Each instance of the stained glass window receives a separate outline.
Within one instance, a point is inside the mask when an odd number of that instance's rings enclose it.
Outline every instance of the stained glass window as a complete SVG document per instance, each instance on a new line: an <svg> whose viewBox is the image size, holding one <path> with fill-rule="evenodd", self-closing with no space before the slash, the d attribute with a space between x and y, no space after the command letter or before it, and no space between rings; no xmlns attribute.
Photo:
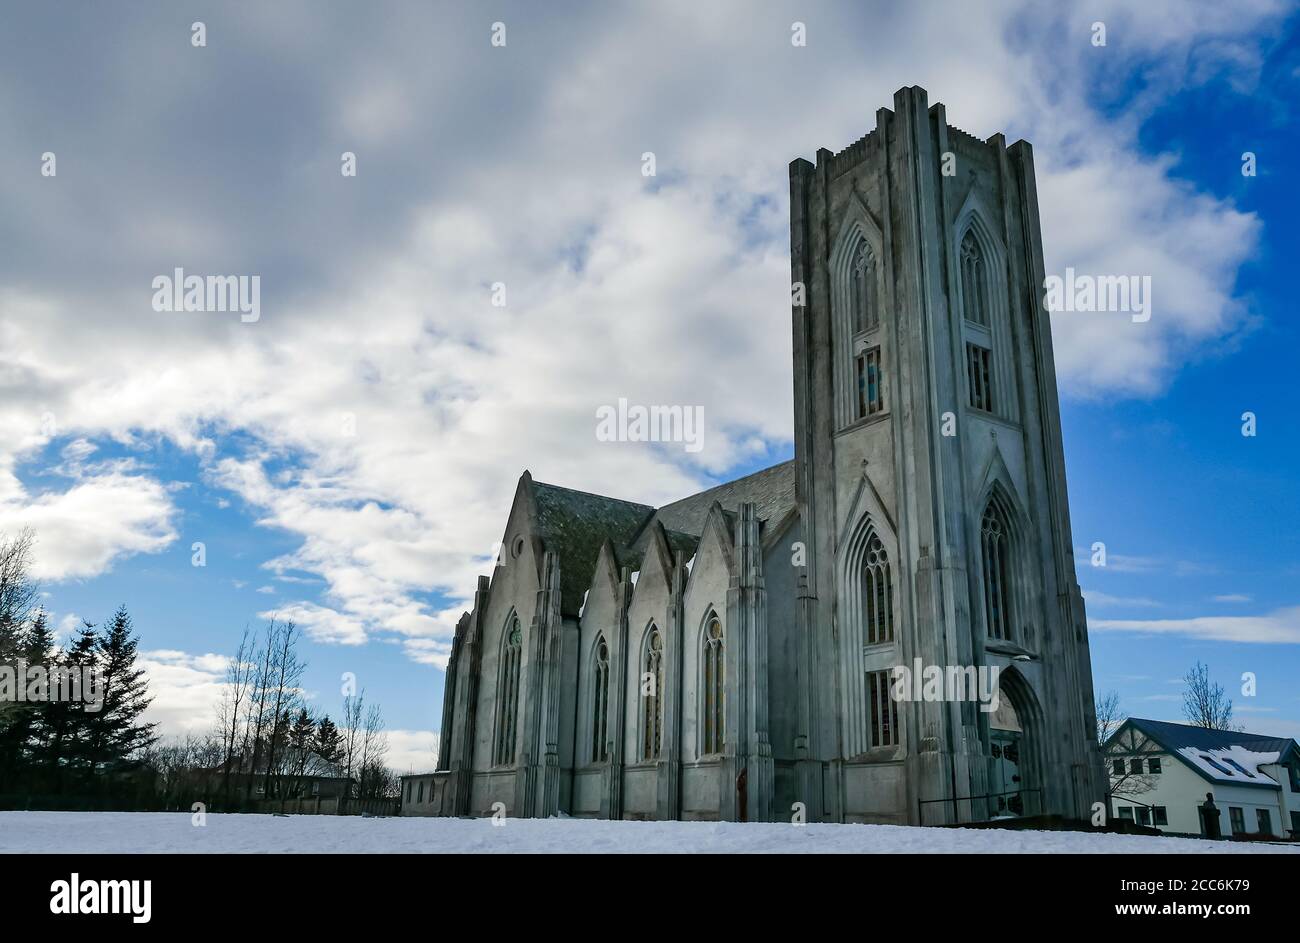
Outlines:
<svg viewBox="0 0 1300 943"><path fill-rule="evenodd" d="M983 515L981 531L982 564L985 594L985 611L988 636L995 639L1008 640L1012 638L1012 614L1010 610L1011 590L1011 551L1008 529L1004 518L994 502L990 502Z"/></svg>
<svg viewBox="0 0 1300 943"><path fill-rule="evenodd" d="M988 282L985 262L974 234L968 231L963 239L960 252L960 261L964 315L966 319L983 326L988 326Z"/></svg>
<svg viewBox="0 0 1300 943"><path fill-rule="evenodd" d="M854 330L859 332L873 329L879 325L879 309L875 258L867 242L863 241L859 244L850 269Z"/></svg>
<svg viewBox="0 0 1300 943"><path fill-rule="evenodd" d="M494 749L494 765L510 765L514 763L517 732L518 699L520 678L522 633L518 616L512 618L512 622L504 640L501 657L498 684L498 708L496 737Z"/></svg>
<svg viewBox="0 0 1300 943"><path fill-rule="evenodd" d="M643 684L649 682L648 690L643 690L643 731L642 758L648 760L656 759L660 756L662 741L663 699L663 644L662 637L657 628L652 628L648 636L644 655Z"/></svg>
<svg viewBox="0 0 1300 943"><path fill-rule="evenodd" d="M598 637L593 660L593 673L592 751L591 756L593 762L604 762L608 757L609 670L609 654L608 647L603 636Z"/></svg>
<svg viewBox="0 0 1300 943"><path fill-rule="evenodd" d="M866 645L893 641L893 604L890 565L887 553L879 537L873 533L868 541L863 571L866 612Z"/></svg>
<svg viewBox="0 0 1300 943"><path fill-rule="evenodd" d="M725 674L723 629L719 619L713 615L707 625L703 642L703 736L702 753L706 755L723 753L724 745L725 709Z"/></svg>

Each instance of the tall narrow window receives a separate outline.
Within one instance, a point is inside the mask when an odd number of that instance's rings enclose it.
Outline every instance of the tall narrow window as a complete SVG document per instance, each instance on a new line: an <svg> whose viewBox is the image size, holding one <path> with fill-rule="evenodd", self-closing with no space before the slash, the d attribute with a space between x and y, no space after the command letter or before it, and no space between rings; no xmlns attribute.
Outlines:
<svg viewBox="0 0 1300 943"><path fill-rule="evenodd" d="M990 412L994 409L993 393L991 384L990 349L978 344L966 343L970 406L974 408Z"/></svg>
<svg viewBox="0 0 1300 943"><path fill-rule="evenodd" d="M983 515L981 526L982 569L984 581L986 621L988 636L994 639L1008 640L1012 639L1011 582L1011 561L1012 549L1006 519L991 500Z"/></svg>
<svg viewBox="0 0 1300 943"><path fill-rule="evenodd" d="M881 380L881 359L879 346L862 351L856 358L857 389L857 418L862 418L879 413L884 409L883 390Z"/></svg>
<svg viewBox="0 0 1300 943"><path fill-rule="evenodd" d="M873 533L867 545L863 573L864 580L863 591L866 609L866 627L865 644L875 644L893 641L893 605L890 566L885 548L877 535Z"/></svg>
<svg viewBox="0 0 1300 943"><path fill-rule="evenodd" d="M988 326L988 281L984 258L973 233L968 231L961 244L960 261L964 315L966 319L983 326Z"/></svg>
<svg viewBox="0 0 1300 943"><path fill-rule="evenodd" d="M609 664L609 650L603 635L598 637L593 656L592 683L592 745L591 756L592 762L604 762L608 757Z"/></svg>
<svg viewBox="0 0 1300 943"><path fill-rule="evenodd" d="M661 753L663 708L663 641L659 631L656 627L651 629L647 639L644 653L642 678L643 726L642 758L646 760L658 759Z"/></svg>
<svg viewBox="0 0 1300 943"><path fill-rule="evenodd" d="M890 671L872 671L868 675L868 693L870 700L871 747L894 746L899 743L899 736L897 714L897 706L890 693Z"/></svg>
<svg viewBox="0 0 1300 943"><path fill-rule="evenodd" d="M517 719L521 658L522 633L518 617L514 616L511 621L503 641L498 682L498 709L496 739L494 750L494 765L510 765L514 763L517 734Z"/></svg>
<svg viewBox="0 0 1300 943"><path fill-rule="evenodd" d="M850 273L854 331L859 332L873 329L879 325L879 308L877 290L876 263L869 244L863 240L859 245L851 264Z"/></svg>
<svg viewBox="0 0 1300 943"><path fill-rule="evenodd" d="M702 655L703 667L703 701L702 706L703 734L702 753L706 755L723 753L724 743L725 709L725 678L723 630L720 620L715 616L711 616L704 634Z"/></svg>

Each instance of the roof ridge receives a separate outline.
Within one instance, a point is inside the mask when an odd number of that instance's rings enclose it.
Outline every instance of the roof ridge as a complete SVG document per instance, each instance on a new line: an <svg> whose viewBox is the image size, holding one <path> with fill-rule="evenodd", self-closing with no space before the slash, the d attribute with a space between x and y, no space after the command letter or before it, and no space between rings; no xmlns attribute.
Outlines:
<svg viewBox="0 0 1300 943"><path fill-rule="evenodd" d="M1198 725L1134 717L1128 719L1137 723L1180 728L1206 735L1216 737L1231 738L1237 740L1266 741L1274 741L1294 739L1283 736L1254 733L1246 731L1222 730L1202 727Z"/></svg>
<svg viewBox="0 0 1300 943"><path fill-rule="evenodd" d="M541 486L555 490L616 502L646 509L651 511L655 510L654 506L609 495L597 493L541 481L534 479L532 483L535 486Z"/></svg>
<svg viewBox="0 0 1300 943"><path fill-rule="evenodd" d="M794 463L796 459L792 458L755 471L743 476L720 483L660 506L657 510L668 508L686 501L697 499L713 491L736 484L773 471Z"/></svg>

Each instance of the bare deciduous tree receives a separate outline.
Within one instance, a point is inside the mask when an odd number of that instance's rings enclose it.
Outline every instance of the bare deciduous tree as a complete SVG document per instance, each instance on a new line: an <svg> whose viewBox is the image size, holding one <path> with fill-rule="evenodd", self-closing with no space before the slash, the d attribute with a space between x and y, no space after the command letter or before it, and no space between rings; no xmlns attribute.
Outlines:
<svg viewBox="0 0 1300 943"><path fill-rule="evenodd" d="M20 634L35 609L39 595L39 588L30 575L35 534L28 528L24 528L11 538L0 538L0 659L12 656L18 651Z"/></svg>
<svg viewBox="0 0 1300 943"><path fill-rule="evenodd" d="M1210 680L1207 666L1198 661L1184 677L1186 687L1183 693L1183 712L1189 724L1213 730L1233 730L1232 717L1233 706L1222 686Z"/></svg>
<svg viewBox="0 0 1300 943"><path fill-rule="evenodd" d="M232 660L227 666L226 681L218 708L218 728L223 749L222 795L229 799L231 775L237 763L237 748L242 746L243 727L256 659L255 642L247 626Z"/></svg>
<svg viewBox="0 0 1300 943"><path fill-rule="evenodd" d="M273 792L273 786L278 787L282 772L277 767L277 759L283 766L287 753L287 743L292 721L291 711L301 703L301 680L307 664L297 655L297 644L301 637L301 631L292 620L277 624L272 620L272 630L268 632L268 647L274 647L272 665L273 685L269 702L272 720L271 734L268 738L264 780L264 795L269 798Z"/></svg>
<svg viewBox="0 0 1300 943"><path fill-rule="evenodd" d="M1098 745L1103 746L1120 727L1127 718L1122 712L1118 693L1112 690L1095 702L1096 736Z"/></svg>

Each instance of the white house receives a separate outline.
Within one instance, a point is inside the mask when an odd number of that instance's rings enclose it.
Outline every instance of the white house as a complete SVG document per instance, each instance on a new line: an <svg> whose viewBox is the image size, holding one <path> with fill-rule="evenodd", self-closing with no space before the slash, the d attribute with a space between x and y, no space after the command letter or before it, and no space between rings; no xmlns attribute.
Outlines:
<svg viewBox="0 0 1300 943"><path fill-rule="evenodd" d="M1206 834L1203 807L1210 794L1217 809L1221 836L1264 834L1300 838L1300 747L1294 739L1271 737L1251 733L1209 730L1199 727L1130 717L1102 747L1111 781L1111 816L1175 833Z"/></svg>

